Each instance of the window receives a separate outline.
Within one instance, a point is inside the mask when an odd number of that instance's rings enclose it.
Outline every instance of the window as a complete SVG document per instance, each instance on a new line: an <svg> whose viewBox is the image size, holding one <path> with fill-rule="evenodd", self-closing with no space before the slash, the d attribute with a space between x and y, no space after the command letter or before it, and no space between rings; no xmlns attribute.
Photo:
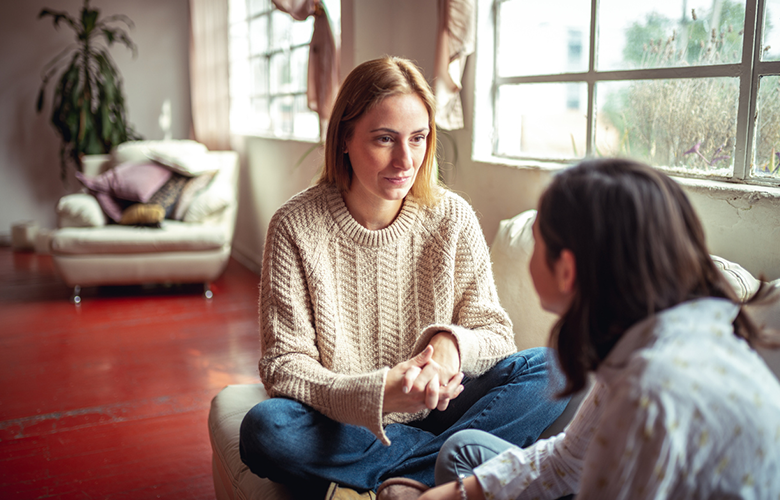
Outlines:
<svg viewBox="0 0 780 500"><path fill-rule="evenodd" d="M230 0L229 6L231 129L234 133L317 142L320 138L319 116L308 108L306 93L309 46L313 30L313 17L298 22L288 14L275 9L271 0ZM340 1L325 2L332 24L339 27Z"/></svg>
<svg viewBox="0 0 780 500"><path fill-rule="evenodd" d="M780 0L646 0L638 3L621 0L560 0L556 2L536 2L529 0L479 0L474 152L477 159L568 163L589 156L631 156L678 175L778 185L780 181Z"/></svg>

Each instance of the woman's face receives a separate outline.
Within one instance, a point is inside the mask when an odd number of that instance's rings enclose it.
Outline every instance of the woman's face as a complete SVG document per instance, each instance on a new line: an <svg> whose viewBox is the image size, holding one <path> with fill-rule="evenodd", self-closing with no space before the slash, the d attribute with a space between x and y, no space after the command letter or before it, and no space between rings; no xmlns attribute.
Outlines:
<svg viewBox="0 0 780 500"><path fill-rule="evenodd" d="M574 262L567 263L562 253L554 263L551 270L546 258L547 250L545 242L538 229L538 218L533 224L533 234L535 242L532 256L530 261L529 268L533 283L540 300L541 306L545 310L562 316L568 310L573 294L566 278L566 266Z"/></svg>
<svg viewBox="0 0 780 500"><path fill-rule="evenodd" d="M353 177L348 194L348 204L360 211L371 210L378 206L386 206L387 202L398 205L399 210L403 199L411 189L424 158L427 147L426 139L429 133L429 118L427 110L419 96L415 94L401 94L387 97L357 120L352 136L345 145L353 171Z"/></svg>

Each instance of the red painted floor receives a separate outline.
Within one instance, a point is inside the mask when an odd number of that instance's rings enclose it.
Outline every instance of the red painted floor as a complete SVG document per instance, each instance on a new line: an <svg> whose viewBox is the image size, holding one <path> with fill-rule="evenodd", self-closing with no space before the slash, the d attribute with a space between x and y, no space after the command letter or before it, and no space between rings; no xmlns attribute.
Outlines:
<svg viewBox="0 0 780 500"><path fill-rule="evenodd" d="M257 336L257 276L232 259L224 275L213 285L214 299L204 300L199 286L161 287L102 287L85 289L80 307L69 302L70 290L56 277L50 257L0 247L0 499L145 499L149 498L214 499L207 422L210 399L226 384L257 382L258 341Z"/></svg>

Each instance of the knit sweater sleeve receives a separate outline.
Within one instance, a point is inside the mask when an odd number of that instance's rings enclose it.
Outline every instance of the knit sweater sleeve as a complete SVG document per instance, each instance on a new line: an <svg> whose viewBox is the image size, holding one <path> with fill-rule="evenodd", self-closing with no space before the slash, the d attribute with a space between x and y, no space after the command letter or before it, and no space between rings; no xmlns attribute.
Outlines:
<svg viewBox="0 0 780 500"><path fill-rule="evenodd" d="M445 219L451 219L448 224L439 224L450 233L442 238L450 243L445 245L445 251L450 253L454 262L454 302L452 322L432 324L425 328L415 347L414 353L421 352L439 330L450 332L457 338L461 361L461 372L470 377L476 377L491 369L496 363L516 351L511 320L500 304L492 272L489 250L479 223L473 210L467 202L458 196L450 195L452 199Z"/></svg>
<svg viewBox="0 0 780 500"><path fill-rule="evenodd" d="M259 307L261 345L260 376L271 397L285 396L301 402L337 421L366 427L384 442L389 444L382 427L382 411L381 404L388 367L358 374L344 374L336 373L324 367L311 306L312 302L294 228L286 224L277 212L269 225L263 258Z"/></svg>

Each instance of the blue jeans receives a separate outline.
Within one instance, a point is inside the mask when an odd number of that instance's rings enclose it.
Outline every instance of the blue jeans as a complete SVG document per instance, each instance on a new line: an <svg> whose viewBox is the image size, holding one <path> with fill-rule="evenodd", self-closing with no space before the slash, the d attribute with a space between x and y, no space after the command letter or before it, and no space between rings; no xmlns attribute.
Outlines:
<svg viewBox="0 0 780 500"><path fill-rule="evenodd" d="M474 469L513 446L511 443L483 431L474 429L467 429L459 432L450 437L444 444L437 458L435 469L435 476L436 486L449 482L456 481L459 477L463 478L474 475ZM572 500L575 495L567 495L558 500Z"/></svg>
<svg viewBox="0 0 780 500"><path fill-rule="evenodd" d="M444 444L437 458L435 469L435 483L439 485L473 475L475 468L506 450L512 447L512 443L480 430L474 429L467 429L459 432L450 437Z"/></svg>
<svg viewBox="0 0 780 500"><path fill-rule="evenodd" d="M295 496L312 498L323 494L331 481L357 490L375 490L386 478L403 476L418 480L430 486L434 486L434 468L439 449L450 436L463 429L481 429L521 447L531 445L539 436L565 409L569 398L557 399L554 394L563 387L563 375L557 370L553 351L546 348L533 348L509 356L477 379L463 379L464 391L442 412L434 410L423 420L406 424L390 424L384 429L392 444L386 447L366 428L337 422L299 402L284 398L272 398L258 404L249 411L242 422L240 436L241 459L254 474L288 485Z"/></svg>

